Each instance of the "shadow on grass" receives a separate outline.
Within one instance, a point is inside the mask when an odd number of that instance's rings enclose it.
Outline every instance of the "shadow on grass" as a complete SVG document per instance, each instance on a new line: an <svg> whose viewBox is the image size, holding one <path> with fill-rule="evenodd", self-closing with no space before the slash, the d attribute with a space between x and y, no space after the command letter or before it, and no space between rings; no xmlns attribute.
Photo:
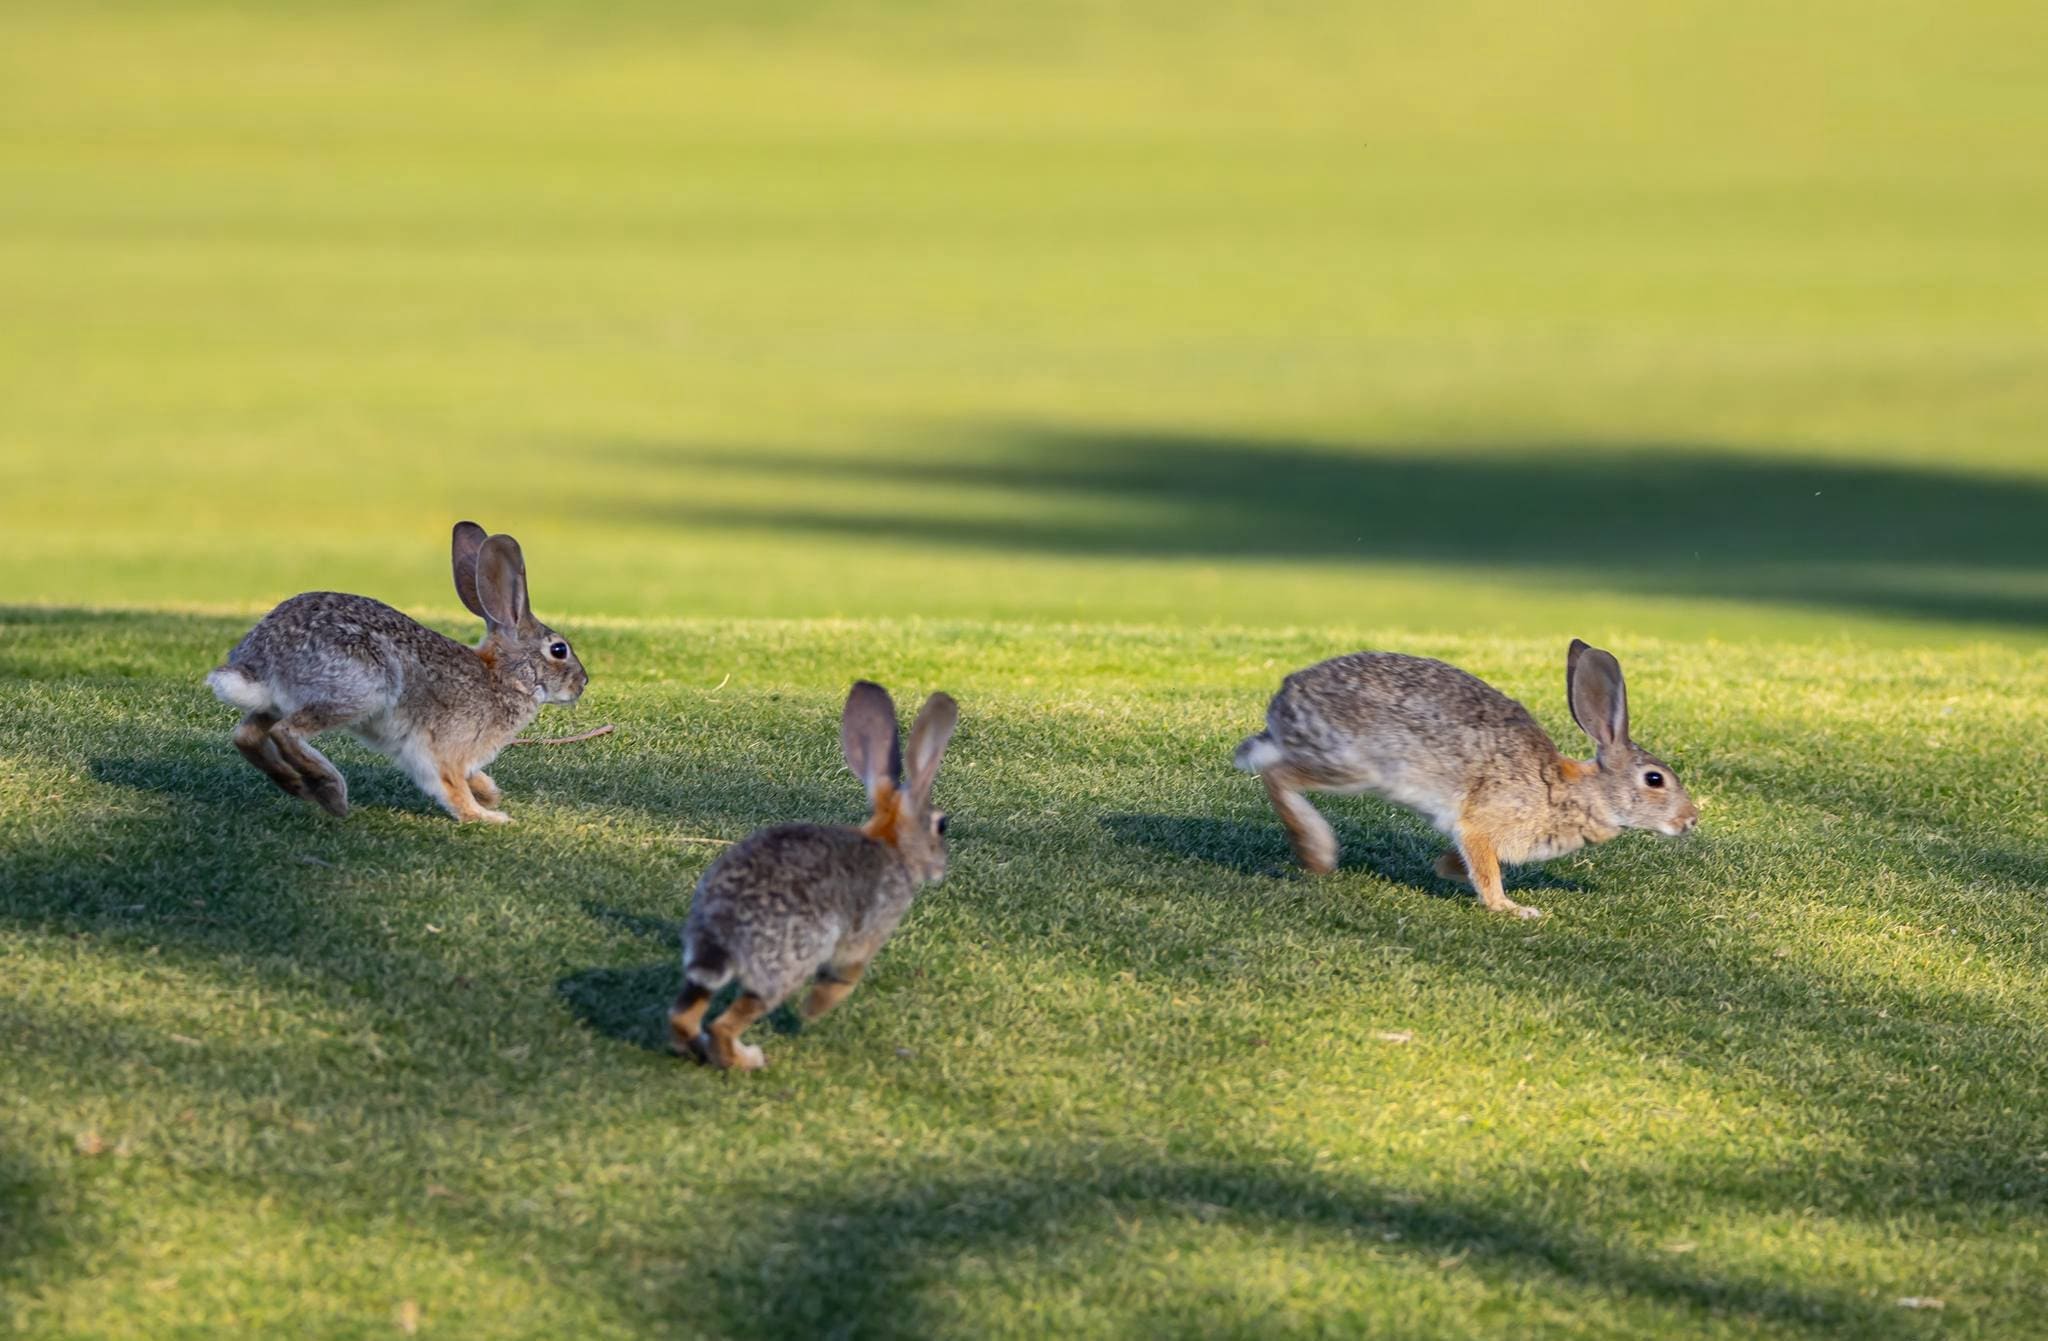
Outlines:
<svg viewBox="0 0 2048 1341"><path fill-rule="evenodd" d="M518 821L520 806L538 797L537 777L552 803L605 814L633 810L678 827L679 843L685 830L731 829L733 839L761 825L796 820L854 823L862 817L858 784L829 778L770 779L751 769L716 763L677 769L673 759L660 759L661 771L650 770L645 755L623 753L609 757L552 755L542 770L525 759L502 756L490 771L505 790L504 806ZM247 816L305 816L343 829L376 812L398 812L456 829L458 824L423 794L395 764L337 734L316 740L348 780L351 814L338 821L307 801L289 796L238 757L223 732L216 754L209 738L205 755L97 756L88 763L92 776L101 783L198 805L231 805ZM710 854L724 838L703 844Z"/></svg>
<svg viewBox="0 0 2048 1341"><path fill-rule="evenodd" d="M661 943L672 951L668 959L643 967L596 967L563 977L555 983L556 994L583 1025L604 1036L647 1051L669 1055L668 1008L682 984L679 941L683 922L642 916L626 911L587 903L583 907L594 919L634 936ZM802 1032L802 1021L790 1004L784 1004L754 1028L765 1028L783 1037ZM713 998L707 1020L716 1017L740 992L735 982L720 990Z"/></svg>
<svg viewBox="0 0 2048 1341"><path fill-rule="evenodd" d="M1239 820L1140 813L1117 813L1101 816L1099 822L1119 843L1146 848L1173 858L1205 862L1246 875L1283 876L1298 868L1280 827ZM1353 826L1345 825L1338 829L1350 848L1358 837Z"/></svg>
<svg viewBox="0 0 2048 1341"><path fill-rule="evenodd" d="M597 967L566 976L555 983L555 993L578 1021L602 1036L647 1052L670 1056L667 1011L681 984L681 969L677 958L639 967ZM782 1037L794 1037L804 1032L803 1024L792 1003L786 1003L754 1026L750 1037L758 1038L763 1031ZM738 985L729 985L714 996L706 1020L715 1019L739 993ZM696 1063L678 1059L678 1065L691 1066Z"/></svg>
<svg viewBox="0 0 2048 1341"><path fill-rule="evenodd" d="M996 425L939 453L874 452L838 457L721 447L616 443L589 448L590 457L693 480L705 471L861 482L844 505L787 505L785 489L705 501L637 495L603 500L600 514L681 526L744 526L800 534L883 535L955 548L1163 558L1400 562L1531 575L1600 590L1833 606L1892 615L2035 627L2048 622L2048 554L2037 538L2048 509L2048 482L1907 466L1741 452L1693 443L1517 443L1476 448L1227 438L1189 434Z"/></svg>
<svg viewBox="0 0 2048 1341"><path fill-rule="evenodd" d="M247 803L253 809L259 802L274 808L304 810L308 815L325 816L325 812L301 799L291 797L231 752L228 757L241 769L224 768L222 762L196 763L189 760L158 757L102 757L91 760L90 771L95 780L111 785L206 804L219 803L226 791L248 792ZM348 784L351 815L366 809L409 812L418 815L445 816L445 812L428 798L395 766L378 759L369 762L335 749L336 741L323 739L317 742L343 772Z"/></svg>
<svg viewBox="0 0 2048 1341"><path fill-rule="evenodd" d="M63 1224L46 1209L49 1197L45 1176L26 1160L0 1146L0 1331L14 1324L14 1313L33 1274L47 1277L69 1273L74 1267L72 1237L77 1227Z"/></svg>
<svg viewBox="0 0 2048 1341"><path fill-rule="evenodd" d="M579 1021L602 1036L654 1053L668 1054L667 1010L681 983L680 961L673 959L640 967L621 968L599 967L568 975L555 983L556 994ZM726 1001L716 1000L712 1009L722 1009Z"/></svg>
<svg viewBox="0 0 2048 1341"><path fill-rule="evenodd" d="M1604 1040L1661 1067L1668 1060L1831 1139L1776 1163L1734 1161L1705 1184L1660 1175L1559 1199L1539 1169L1475 1200L1427 1198L1340 1179L1143 1154L1036 1165L1015 1176L910 1169L891 1187L761 1193L737 1207L766 1225L692 1260L692 1287L709 1274L711 1292L674 1295L675 1318L709 1307L735 1334L801 1331L814 1301L879 1333L942 1324L944 1273L966 1253L1038 1252L1076 1225L1111 1253L1124 1243L1116 1212L1223 1220L1276 1234L1301 1227L1361 1250L1471 1255L1462 1267L1670 1304L1883 1336L1904 1327L1888 1310L1823 1286L1736 1275L1612 1247L1627 1207L1659 1207L1686 1188L1704 1188L1716 1213L1780 1220L1819 1213L1909 1229L1947 1223L2006 1236L2040 1230L2048 1210L2048 1112L2039 1104L2048 1031L1993 995L1858 978L1784 958L1740 925L1709 925L1700 899L1656 926L1555 922L1533 937L1478 916L1411 920L1403 944L1450 991L1466 980L1502 1009L1542 1009L1570 1035ZM276 793L210 732L147 757L121 753L119 722L75 724L109 750L89 771L121 797L82 788L74 821L0 848L0 918L222 956L239 973L303 992L309 980L406 1019L446 1074L375 1068L349 1083L401 1133L450 1079L490 1084L468 1115L506 1126L591 1074L541 1046L529 1077L501 1083L492 1051L458 1051L474 1027L473 997L444 989L445 966L398 947L377 925L421 877L455 864L512 903L554 896L534 878L539 857L582 879L641 874L645 857L530 847L518 829L485 833L417 814L365 814L340 824ZM661 947L659 964L570 973L556 993L601 1033L631 1041L662 1009L676 982L672 921L586 903L590 916ZM1065 918L1058 933L1110 964L1134 935L1272 936L1206 920L1178 932L1147 928L1149 910L1027 885L968 859L948 897L990 909L1013 896ZM1232 869L1214 855L1241 841L1284 858L1279 828L1130 813L1092 833L1086 823L1041 836L1048 855L1126 844ZM1314 957L1361 935L1395 935L1402 910L1322 897L1311 890L1283 910L1287 953ZM310 1050L252 1062L249 1091L310 1105L335 1099L335 1070ZM544 1040L561 1009L542 976L508 977L531 958L508 954L496 1027ZM715 795L745 778L614 780L642 805L701 802L709 813L761 818L753 801ZM380 1216L403 1181L310 1188L284 1163L247 1175L261 1189L305 1187L327 1213ZM765 784L799 814L847 804L840 778ZM209 1092L222 1078L173 1054L159 1073L164 1095ZM1394 829L1384 856L1425 869L1434 846L1422 831ZM560 1240L586 1260L608 1253L610 1228L566 1227ZM1267 1325L1243 1300L1205 1301L1238 1332ZM1722 879L1738 882L1778 854L1738 846ZM1997 879L2042 872L2022 848L1998 848ZM1158 1330L1200 1330L1193 1305L1155 1315ZM943 1097L920 1096L914 1122L952 1120ZM991 821L989 848L1018 847L1018 835ZM45 1047L53 1031L24 1029L21 1047ZM1018 931L990 917L991 945ZM2007 943L1998 953L2019 964L2032 952ZM1982 911L1954 914L1990 928ZM642 1286L621 1266L617 1285Z"/></svg>
<svg viewBox="0 0 2048 1341"><path fill-rule="evenodd" d="M1477 1274L1494 1286L1533 1287L1649 1305L1674 1322L1689 1316L1724 1315L1813 1331L1876 1337L1915 1335L1894 1306L1836 1289L1807 1287L1737 1272L1717 1273L1698 1261L1621 1250L1555 1217L1538 1218L1453 1195L1414 1193L1320 1172L1090 1150L1085 1157L1041 1161L1016 1172L915 1177L876 1191L804 1195L749 1230L673 1304L676 1316L697 1319L713 1304L732 1334L902 1336L954 1335L969 1323L945 1307L957 1292L948 1279L960 1267L979 1264L975 1278L1002 1287L1033 1266L1085 1278L1102 1256L1144 1252L1144 1233L1163 1237L1180 1249L1219 1230L1256 1236L1298 1258L1300 1236L1364 1269L1391 1261ZM1227 1279L1206 1278L1199 1253L1177 1268L1163 1251L1149 1275L1153 1296L1141 1318L1123 1320L1137 1334L1177 1335L1343 1333L1363 1320L1339 1314L1303 1317L1298 1304L1276 1318L1259 1290L1241 1296ZM1054 1297L1071 1297L1072 1286L1050 1283Z"/></svg>
<svg viewBox="0 0 2048 1341"><path fill-rule="evenodd" d="M1267 823L1193 816L1121 813L1103 816L1099 823L1120 842L1253 875L1306 878L1277 820ZM1431 863L1447 846L1446 841L1332 816L1327 801L1321 806L1340 840L1341 870L1364 869L1388 882L1437 897L1471 898L1469 887L1434 876ZM1577 891L1581 885L1555 875L1538 865L1509 868L1505 873L1508 888Z"/></svg>
<svg viewBox="0 0 2048 1341"><path fill-rule="evenodd" d="M585 901L583 908L594 920L636 938L661 943L677 951L664 961L640 967L597 967L566 976L555 983L555 993L583 1025L606 1037L653 1053L668 1054L667 1010L681 983L679 944L682 921L647 916ZM729 988L713 1006L720 1009L734 993Z"/></svg>

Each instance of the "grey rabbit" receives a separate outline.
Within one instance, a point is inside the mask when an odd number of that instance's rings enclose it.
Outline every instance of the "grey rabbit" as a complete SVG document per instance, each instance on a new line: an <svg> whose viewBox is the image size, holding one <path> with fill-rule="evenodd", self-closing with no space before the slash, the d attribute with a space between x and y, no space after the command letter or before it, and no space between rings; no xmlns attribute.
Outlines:
<svg viewBox="0 0 2048 1341"><path fill-rule="evenodd" d="M958 720L957 704L945 692L931 694L917 716L908 744L909 778L905 786L894 704L882 686L862 680L853 686L842 714L841 739L847 764L866 786L872 815L858 828L792 823L760 829L721 854L700 878L682 936L684 984L669 1013L672 1050L724 1068L757 1069L766 1063L760 1048L740 1042L743 1031L806 983L813 984L802 1008L806 1018L818 1019L845 998L906 913L922 884L941 881L947 868L946 815L931 809L933 782ZM706 1029L701 1026L714 992L736 979L743 991Z"/></svg>
<svg viewBox="0 0 2048 1341"><path fill-rule="evenodd" d="M498 787L483 770L547 703L573 703L586 688L589 676L565 639L535 619L530 609L525 565L518 541L465 520L452 529L454 587L465 606L486 621L487 634L473 649L369 597L329 592L304 593L284 601L261 620L205 680L222 701L245 711L232 739L245 758L285 791L345 817L349 808L346 780L308 738L329 730L343 729L397 762L425 794L460 821L507 822Z"/></svg>
<svg viewBox="0 0 2048 1341"><path fill-rule="evenodd" d="M1540 910L1516 904L1504 894L1500 865L1545 860L1641 827L1675 837L1696 827L1700 811L1669 766L1632 741L1623 671L1614 656L1574 639L1567 652L1566 683L1570 711L1597 748L1591 762L1565 757L1525 707L1476 677L1441 661L1396 653L1361 652L1332 659L1289 675L1268 706L1266 728L1238 745L1235 766L1260 775L1302 863L1317 874L1334 870L1338 854L1335 834L1302 791L1369 792L1417 811L1456 844L1435 863L1439 876L1471 882L1488 910L1535 918Z"/></svg>

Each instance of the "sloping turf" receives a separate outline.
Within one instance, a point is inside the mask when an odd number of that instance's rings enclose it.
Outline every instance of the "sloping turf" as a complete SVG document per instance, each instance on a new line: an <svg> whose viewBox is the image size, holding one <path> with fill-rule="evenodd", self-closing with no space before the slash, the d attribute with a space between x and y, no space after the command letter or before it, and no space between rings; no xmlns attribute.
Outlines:
<svg viewBox="0 0 2048 1341"><path fill-rule="evenodd" d="M228 619L13 611L0 628L0 1031L11 1065L0 1125L8 1207L0 1265L24 1331L149 1336L228 1325L380 1335L410 1299L443 1335L902 1334L1485 1332L1922 1335L1930 1324L1894 1301L1932 1295L1968 1334L2026 1334L2042 1316L2048 1115L2044 786L2013 751L2048 728L2048 660L1993 650L1918 655L1644 644L1626 650L1641 735L1674 759L1707 808L1695 839L1630 838L1519 876L1513 888L1551 914L1533 926L1488 917L1425 873L1437 845L1412 817L1363 800L1332 802L1348 860L1332 879L1297 876L1255 783L1226 765L1279 671L1334 643L1398 641L1489 673L1563 731L1558 648L1522 640L875 623L597 623L576 632L599 679L574 722L617 720L617 737L506 758L511 829L459 828L428 810L393 769L343 745L360 810L337 823L277 794L225 744L230 719L193 677L240 629ZM834 756L838 685L872 671L910 697L943 684L961 696L966 722L942 780L957 856L847 1007L821 1026L764 1030L771 1069L744 1079L688 1067L654 1051L689 884L723 840L773 818L856 818L859 789Z"/></svg>
<svg viewBox="0 0 2048 1341"><path fill-rule="evenodd" d="M313 4L0 3L0 1329L38 1337L1284 1336L2039 1336L2048 1308L2047 820L2048 178L2041 171L2048 42L2038 3L1433 5L772 0L720 7L532 1ZM1362 800L1331 802L1347 865L1320 882L1296 875L1258 788L1227 761L1286 669L1374 643L1447 656L1503 685L1563 734L1561 655L1576 634L1622 656L1640 730L1707 806L1692 840L1633 837L1516 877L1538 925L1492 920L1425 874L1437 843L1411 816ZM360 810L340 824L285 800L239 760L200 677L266 605L303 588L351 589L447 616L446 528L464 515L522 537L539 610L575 638L596 679L564 730L616 720L617 736L504 760L512 828L464 830L435 815L389 766L340 744ZM765 1075L710 1076L653 1051L690 884L721 842L774 819L856 817L833 722L853 676L960 695L965 722L941 782L958 856L845 1009L817 1029L769 1028Z"/></svg>

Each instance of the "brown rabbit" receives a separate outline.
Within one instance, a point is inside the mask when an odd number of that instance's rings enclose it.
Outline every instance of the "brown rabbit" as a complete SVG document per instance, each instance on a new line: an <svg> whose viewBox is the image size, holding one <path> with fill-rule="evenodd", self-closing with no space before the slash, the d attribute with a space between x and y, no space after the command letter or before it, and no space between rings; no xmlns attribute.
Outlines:
<svg viewBox="0 0 2048 1341"><path fill-rule="evenodd" d="M958 720L953 698L936 692L923 704L909 737L909 785L904 787L894 704L879 684L856 682L842 714L842 748L849 766L867 787L872 817L859 828L798 823L761 829L722 853L700 878L683 933L684 985L669 1014L673 1050L722 1067L757 1069L766 1063L759 1048L739 1041L744 1030L806 983L813 983L803 1008L807 1019L820 1017L845 999L908 910L921 885L942 880L947 866L946 816L930 806L935 777ZM736 978L744 991L707 1029L699 1029L714 992Z"/></svg>
<svg viewBox="0 0 2048 1341"><path fill-rule="evenodd" d="M1260 776L1303 864L1318 874L1334 870L1339 853L1334 833L1302 791L1367 792L1416 810L1456 844L1435 863L1439 876L1471 882L1489 910L1535 918L1540 910L1515 904L1504 894L1500 865L1546 860L1640 827L1677 837L1696 827L1699 810L1667 765L1632 742L1622 670L1613 656L1575 639L1567 652L1567 695L1573 717L1597 746L1592 762L1566 758L1526 708L1481 680L1441 661L1391 653L1363 652L1328 660L1289 676L1268 707L1266 730L1239 744L1234 765Z"/></svg>
<svg viewBox="0 0 2048 1341"><path fill-rule="evenodd" d="M483 769L547 703L574 703L589 680L567 641L535 619L530 609L524 560L516 540L466 521L455 525L452 538L453 581L462 603L486 622L487 634L475 648L464 646L372 598L329 592L306 593L286 600L261 620L205 680L220 699L246 713L232 738L243 756L282 789L344 817L349 809L346 779L307 738L334 729L344 729L397 762L426 794L459 820L506 823L509 817L494 808L501 793Z"/></svg>

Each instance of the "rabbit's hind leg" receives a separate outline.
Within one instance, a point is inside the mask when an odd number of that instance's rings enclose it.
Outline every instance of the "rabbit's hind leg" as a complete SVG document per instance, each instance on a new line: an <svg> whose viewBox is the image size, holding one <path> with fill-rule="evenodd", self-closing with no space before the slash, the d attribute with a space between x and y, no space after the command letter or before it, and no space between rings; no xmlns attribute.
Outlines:
<svg viewBox="0 0 2048 1341"><path fill-rule="evenodd" d="M668 1012L669 1048L674 1055L690 1057L705 1064L712 1060L710 1040L702 1028L704 1017L716 992L735 977L730 954L711 934L693 924L686 930L684 944L684 983Z"/></svg>
<svg viewBox="0 0 2048 1341"><path fill-rule="evenodd" d="M829 966L821 969L801 1009L802 1016L808 1021L815 1021L830 1012L851 993L858 984L867 966L866 962L845 965Z"/></svg>
<svg viewBox="0 0 2048 1341"><path fill-rule="evenodd" d="M710 1061L709 1045L701 1030L701 1023L714 994L713 988L687 980L671 1007L668 1015L669 1049L674 1055L694 1058L700 1062Z"/></svg>
<svg viewBox="0 0 2048 1341"><path fill-rule="evenodd" d="M771 1008L768 1002L749 990L740 996L706 1029L711 1063L719 1067L752 1070L765 1066L765 1057L759 1047L740 1043L740 1035Z"/></svg>
<svg viewBox="0 0 2048 1341"><path fill-rule="evenodd" d="M247 713L233 734L233 743L246 760L264 774L280 789L293 796L307 797L309 793L305 778L285 760L271 734L271 730L279 720L275 713L252 711Z"/></svg>
<svg viewBox="0 0 2048 1341"><path fill-rule="evenodd" d="M472 793L479 802L486 806L496 806L502 799L502 790L487 774L480 770L470 772L467 779Z"/></svg>
<svg viewBox="0 0 2048 1341"><path fill-rule="evenodd" d="M1305 867L1315 874L1327 874L1337 869L1339 846L1333 829L1301 791L1313 782L1307 775L1287 764L1275 764L1264 771L1261 776L1274 809L1289 833L1294 850Z"/></svg>
<svg viewBox="0 0 2048 1341"><path fill-rule="evenodd" d="M307 737L347 724L357 715L334 705L317 704L301 707L274 724L269 731L269 738L283 760L302 777L305 795L339 818L347 815L349 807L345 778L323 754L309 743Z"/></svg>

